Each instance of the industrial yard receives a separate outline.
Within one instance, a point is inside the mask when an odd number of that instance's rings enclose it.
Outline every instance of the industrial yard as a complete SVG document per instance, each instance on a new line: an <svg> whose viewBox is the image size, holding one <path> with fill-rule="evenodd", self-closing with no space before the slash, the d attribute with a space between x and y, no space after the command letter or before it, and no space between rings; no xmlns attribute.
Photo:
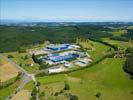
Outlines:
<svg viewBox="0 0 133 100"><path fill-rule="evenodd" d="M92 61L89 54L85 52L82 51L80 47L80 46L73 44L48 44L47 46L41 49L37 50L33 50L29 52L30 54L35 56L35 60L36 59L38 63L44 63L46 65L51 67L47 68L47 72L50 74L53 73L57 73L61 72L68 71L72 68L75 67L84 67L90 64Z"/></svg>

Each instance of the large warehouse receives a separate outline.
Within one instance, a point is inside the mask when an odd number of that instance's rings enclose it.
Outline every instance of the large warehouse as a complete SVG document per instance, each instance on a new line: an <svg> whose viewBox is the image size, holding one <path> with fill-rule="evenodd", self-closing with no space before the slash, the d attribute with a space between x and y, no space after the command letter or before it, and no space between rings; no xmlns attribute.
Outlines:
<svg viewBox="0 0 133 100"><path fill-rule="evenodd" d="M71 45L67 44L55 44L57 45L53 44L51 44L46 48L54 51L55 51L69 49L67 48Z"/></svg>
<svg viewBox="0 0 133 100"><path fill-rule="evenodd" d="M71 60L76 58L80 56L77 54L68 54L66 55L61 56L59 55L55 55L49 56L49 60L51 60L53 62L58 62L66 60Z"/></svg>

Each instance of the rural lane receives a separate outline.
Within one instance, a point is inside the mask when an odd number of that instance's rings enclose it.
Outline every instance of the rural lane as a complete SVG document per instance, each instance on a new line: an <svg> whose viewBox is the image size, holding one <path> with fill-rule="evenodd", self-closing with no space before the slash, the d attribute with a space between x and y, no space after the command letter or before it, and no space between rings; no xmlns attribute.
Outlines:
<svg viewBox="0 0 133 100"><path fill-rule="evenodd" d="M26 83L27 83L31 80L33 80L37 85L37 82L35 78L34 74L30 74L25 70L17 64L12 60L8 58L2 54L0 53L1 58L2 57L14 65L17 69L23 73L23 79L18 88L10 95L5 99L7 100L11 100L12 97L16 95L16 93L23 89ZM38 95L37 93L37 97L38 99Z"/></svg>

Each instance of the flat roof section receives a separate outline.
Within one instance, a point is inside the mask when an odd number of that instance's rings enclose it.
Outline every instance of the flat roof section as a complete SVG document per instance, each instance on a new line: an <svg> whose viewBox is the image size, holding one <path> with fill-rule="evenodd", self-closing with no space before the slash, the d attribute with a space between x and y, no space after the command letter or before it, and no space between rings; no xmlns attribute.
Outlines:
<svg viewBox="0 0 133 100"><path fill-rule="evenodd" d="M60 55L54 56L56 55L49 57L50 60L54 62L59 62L65 60L69 60L79 57L79 55L77 54L67 54L69 55L59 56Z"/></svg>
<svg viewBox="0 0 133 100"><path fill-rule="evenodd" d="M58 50L62 50L66 49L71 45L67 44L51 44L46 48L54 51Z"/></svg>

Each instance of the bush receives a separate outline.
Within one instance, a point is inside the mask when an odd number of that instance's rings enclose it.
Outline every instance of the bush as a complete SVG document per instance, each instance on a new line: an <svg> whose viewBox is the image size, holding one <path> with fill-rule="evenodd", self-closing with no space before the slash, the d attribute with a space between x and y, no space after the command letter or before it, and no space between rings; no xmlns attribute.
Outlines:
<svg viewBox="0 0 133 100"><path fill-rule="evenodd" d="M99 91L96 95L97 99L98 98L102 95L101 94Z"/></svg>
<svg viewBox="0 0 133 100"><path fill-rule="evenodd" d="M39 96L41 96L39 97L45 96L45 92L41 92Z"/></svg>
<svg viewBox="0 0 133 100"><path fill-rule="evenodd" d="M60 94L57 92L55 92L54 96L58 96Z"/></svg>
<svg viewBox="0 0 133 100"><path fill-rule="evenodd" d="M70 88L69 84L65 82L65 85L64 90L70 90Z"/></svg>
<svg viewBox="0 0 133 100"><path fill-rule="evenodd" d="M20 72L18 72L18 74L16 78L16 80L20 80L22 73Z"/></svg>
<svg viewBox="0 0 133 100"><path fill-rule="evenodd" d="M36 97L37 91L36 87L34 87L31 94L32 98L31 96L31 100L36 100Z"/></svg>
<svg viewBox="0 0 133 100"><path fill-rule="evenodd" d="M133 76L133 49L130 48L126 50L127 55L126 53L126 59L125 63L123 67L124 71L128 73Z"/></svg>
<svg viewBox="0 0 133 100"><path fill-rule="evenodd" d="M21 53L26 53L26 50L23 48L18 48L18 52Z"/></svg>
<svg viewBox="0 0 133 100"><path fill-rule="evenodd" d="M40 65L40 69L45 69L49 67L49 65L43 62L41 62Z"/></svg>
<svg viewBox="0 0 133 100"><path fill-rule="evenodd" d="M28 59L28 55L25 55L24 59L26 59L24 60Z"/></svg>
<svg viewBox="0 0 133 100"><path fill-rule="evenodd" d="M40 82L37 82L37 86L40 86Z"/></svg>
<svg viewBox="0 0 133 100"><path fill-rule="evenodd" d="M62 94L63 92L63 90L60 90L59 94Z"/></svg>
<svg viewBox="0 0 133 100"><path fill-rule="evenodd" d="M22 63L21 63L18 65L22 67Z"/></svg>
<svg viewBox="0 0 133 100"><path fill-rule="evenodd" d="M133 76L130 76L130 79L133 80Z"/></svg>
<svg viewBox="0 0 133 100"><path fill-rule="evenodd" d="M35 63L40 63L40 59L39 61L36 56L33 54L32 53L32 58Z"/></svg>
<svg viewBox="0 0 133 100"><path fill-rule="evenodd" d="M70 100L78 100L78 97L75 95L73 95L70 93L69 92Z"/></svg>
<svg viewBox="0 0 133 100"><path fill-rule="evenodd" d="M133 53L133 48L127 48L126 51L126 53Z"/></svg>
<svg viewBox="0 0 133 100"><path fill-rule="evenodd" d="M11 55L8 55L8 58L15 58Z"/></svg>

